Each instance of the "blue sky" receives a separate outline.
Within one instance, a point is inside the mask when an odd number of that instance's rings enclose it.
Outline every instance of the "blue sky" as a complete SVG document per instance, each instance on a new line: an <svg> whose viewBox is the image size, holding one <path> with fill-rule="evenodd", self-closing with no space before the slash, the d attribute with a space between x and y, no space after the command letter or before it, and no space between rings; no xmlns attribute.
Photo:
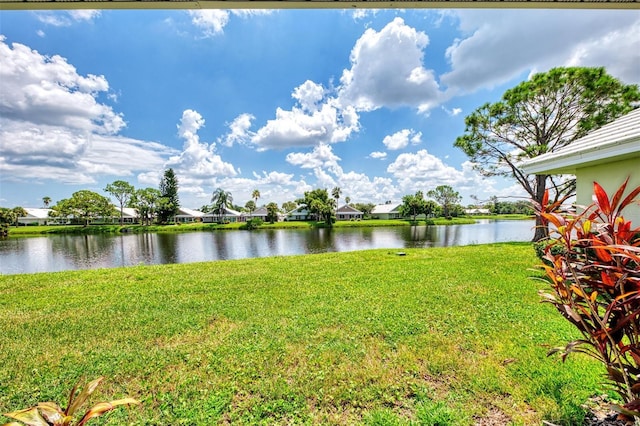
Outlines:
<svg viewBox="0 0 640 426"><path fill-rule="evenodd" d="M471 203L471 194L480 198L525 196L514 181L481 177L453 141L464 132L464 117L486 102L495 102L507 90L535 73L559 66L602 66L625 83L640 84L640 11L574 10L363 10L47 11L0 11L0 206L40 207L45 195L55 202L83 188L104 194L103 187L116 180L126 180L137 188L157 187L164 169L173 167L179 180L181 205L196 208L208 203L217 186L231 192L235 204L245 205L255 188L261 192L259 203L293 201L309 189L338 187L354 202L379 203L447 183L464 195L463 203Z"/></svg>

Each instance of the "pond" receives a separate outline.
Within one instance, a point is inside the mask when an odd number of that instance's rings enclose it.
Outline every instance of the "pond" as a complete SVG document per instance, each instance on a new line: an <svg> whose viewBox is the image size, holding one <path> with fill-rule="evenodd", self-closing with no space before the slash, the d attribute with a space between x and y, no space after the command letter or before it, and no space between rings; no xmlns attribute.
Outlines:
<svg viewBox="0 0 640 426"><path fill-rule="evenodd" d="M286 229L243 231L227 231L106 235L58 235L42 237L7 239L0 241L0 274L13 274L116 267L149 264L187 263L191 262L331 252L340 252L382 248L395 249L478 244L515 241L529 241L533 235L534 221L498 221L482 220L475 224L468 225L318 229Z"/></svg>

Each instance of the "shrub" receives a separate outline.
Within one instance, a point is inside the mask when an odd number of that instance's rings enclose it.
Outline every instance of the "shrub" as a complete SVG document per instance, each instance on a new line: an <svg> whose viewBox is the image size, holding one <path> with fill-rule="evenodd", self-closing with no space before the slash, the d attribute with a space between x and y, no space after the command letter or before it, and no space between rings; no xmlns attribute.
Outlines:
<svg viewBox="0 0 640 426"><path fill-rule="evenodd" d="M74 414L87 400L104 378L101 377L87 384L78 394L77 391L77 384L71 391L67 408L63 410L54 402L42 402L33 407L4 414L5 416L21 422L28 426L83 426L91 419L102 415L114 409L119 406L137 404L141 403L133 398L128 398L106 402L101 402L96 404L92 407L76 422L74 422ZM19 422L11 422L3 426L23 426Z"/></svg>
<svg viewBox="0 0 640 426"><path fill-rule="evenodd" d="M583 353L596 359L605 366L607 384L622 398L623 404L613 408L620 413L630 417L640 418L640 242L638 235L640 228L632 229L631 223L621 215L622 210L633 202L640 192L640 187L635 188L623 199L628 179L610 199L599 184L594 183L595 202L581 213L563 215L555 212L561 202L548 205L548 194L545 194L542 204L537 206L537 213L545 223L552 224L551 240L544 249L544 254L546 278L553 292L541 292L544 301L552 304L572 324L579 330L583 338L567 343L564 347L552 349L549 354L559 353L564 361L570 353ZM553 249L557 245L562 249Z"/></svg>
<svg viewBox="0 0 640 426"><path fill-rule="evenodd" d="M533 244L537 257L543 261L545 261L545 254L548 250L553 256L565 254L566 250L564 245L558 241L553 239L547 239L538 241Z"/></svg>

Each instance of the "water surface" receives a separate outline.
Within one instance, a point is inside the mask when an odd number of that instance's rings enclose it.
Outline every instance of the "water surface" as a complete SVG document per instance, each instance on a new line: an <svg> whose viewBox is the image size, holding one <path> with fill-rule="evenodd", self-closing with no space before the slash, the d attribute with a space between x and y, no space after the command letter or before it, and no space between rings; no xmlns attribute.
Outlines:
<svg viewBox="0 0 640 426"><path fill-rule="evenodd" d="M240 231L228 231L103 235L55 235L51 236L0 240L0 274L9 274L104 268L149 264L187 263L191 262L331 252L340 252L382 248L397 249L463 245L515 241L529 241L533 235L534 221L495 221L483 220L475 224L467 225L323 229L287 229Z"/></svg>

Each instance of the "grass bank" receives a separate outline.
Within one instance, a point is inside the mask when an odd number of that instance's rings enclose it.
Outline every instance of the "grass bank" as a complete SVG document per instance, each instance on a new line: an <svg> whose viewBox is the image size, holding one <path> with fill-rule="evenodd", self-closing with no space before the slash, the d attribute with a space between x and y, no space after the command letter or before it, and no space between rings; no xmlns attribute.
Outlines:
<svg viewBox="0 0 640 426"><path fill-rule="evenodd" d="M256 424L339 424L398 425L410 424L471 425L487 418L500 424L539 425L543 419L566 425L579 424L584 414L579 405L598 392L599 366L579 356L564 363L546 356L547 348L577 336L552 307L539 303L537 292L544 284L530 279L537 261L530 244L497 244L493 245L406 250L404 256L385 250L71 272L0 276L0 413L28 406L42 400L65 401L69 388L80 378L108 377L95 396L103 400L131 396L142 400L142 407L110 413L103 424L165 425Z"/></svg>
<svg viewBox="0 0 640 426"><path fill-rule="evenodd" d="M243 228L244 223L215 224L207 223L191 223L187 224L153 225L146 226L140 225L92 225L88 226L74 225L44 226L29 226L11 227L9 231L9 237L40 236L50 234L101 234L108 233L115 234L124 232L129 233L162 232L170 233L204 231L227 230L238 230ZM406 220L365 220L361 221L339 221L334 224L334 228L356 227L412 226L413 222ZM323 222L314 222L292 221L290 222L264 223L257 229L300 229L326 226ZM427 224L438 225L467 224L475 223L476 219L465 217L449 219L441 218L431 219L427 222L423 220L416 221L418 226Z"/></svg>

